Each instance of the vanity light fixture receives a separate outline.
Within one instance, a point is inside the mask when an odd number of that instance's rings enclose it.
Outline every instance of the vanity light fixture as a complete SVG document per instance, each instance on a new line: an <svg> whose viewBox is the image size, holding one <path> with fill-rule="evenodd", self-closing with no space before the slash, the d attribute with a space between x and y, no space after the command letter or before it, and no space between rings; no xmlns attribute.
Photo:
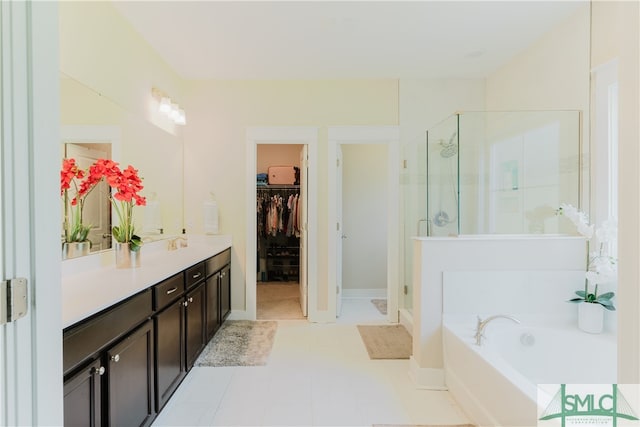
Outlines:
<svg viewBox="0 0 640 427"><path fill-rule="evenodd" d="M158 101L158 108L159 112L165 114L178 125L186 125L186 115L184 109L180 108L178 104L173 102L165 93L156 88L152 88L152 97Z"/></svg>

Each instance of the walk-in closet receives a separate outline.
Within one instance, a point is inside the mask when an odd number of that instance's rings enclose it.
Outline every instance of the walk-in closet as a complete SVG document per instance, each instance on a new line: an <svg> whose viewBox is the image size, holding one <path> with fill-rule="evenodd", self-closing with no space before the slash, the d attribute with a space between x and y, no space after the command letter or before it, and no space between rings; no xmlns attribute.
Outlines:
<svg viewBox="0 0 640 427"><path fill-rule="evenodd" d="M257 248L256 260L257 308L257 318L261 320L304 319L301 303L300 280L300 240L303 223L301 219L300 158L303 146L294 144L260 144L257 148L256 192Z"/></svg>

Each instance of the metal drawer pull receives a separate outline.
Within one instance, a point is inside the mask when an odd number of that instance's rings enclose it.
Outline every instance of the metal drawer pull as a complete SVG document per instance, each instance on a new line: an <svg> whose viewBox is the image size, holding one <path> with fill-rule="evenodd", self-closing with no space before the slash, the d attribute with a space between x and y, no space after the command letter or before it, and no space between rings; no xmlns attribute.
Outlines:
<svg viewBox="0 0 640 427"><path fill-rule="evenodd" d="M186 307L190 304L186 301L184 303L183 301L183 306Z"/></svg>
<svg viewBox="0 0 640 427"><path fill-rule="evenodd" d="M199 278L202 274L203 273L199 272L195 274L191 277L194 279L195 279Z"/></svg>
<svg viewBox="0 0 640 427"><path fill-rule="evenodd" d="M177 287L175 287L166 291L166 294L169 295L175 292L176 290L177 292Z"/></svg>
<svg viewBox="0 0 640 427"><path fill-rule="evenodd" d="M189 297L188 301L191 302L193 302L193 297Z"/></svg>
<svg viewBox="0 0 640 427"><path fill-rule="evenodd" d="M111 357L111 359L112 361L116 363L119 362L120 358L119 354L117 354Z"/></svg>

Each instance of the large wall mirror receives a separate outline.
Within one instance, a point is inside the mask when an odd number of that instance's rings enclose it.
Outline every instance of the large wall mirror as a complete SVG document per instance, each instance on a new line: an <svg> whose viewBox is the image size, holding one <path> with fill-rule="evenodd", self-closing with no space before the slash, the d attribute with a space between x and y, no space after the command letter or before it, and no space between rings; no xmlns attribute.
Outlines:
<svg viewBox="0 0 640 427"><path fill-rule="evenodd" d="M144 118L137 116L91 88L61 72L60 86L61 104L61 158L73 157L83 169L89 166L95 159L106 157L119 162L122 168L131 165L137 169L145 184L142 193L147 199L147 206L134 208L136 231L145 241L155 240L180 233L183 227L183 146L181 137L169 133L157 127ZM111 248L112 214L106 188L91 193L84 210L84 221L92 226L90 236L92 252Z"/></svg>

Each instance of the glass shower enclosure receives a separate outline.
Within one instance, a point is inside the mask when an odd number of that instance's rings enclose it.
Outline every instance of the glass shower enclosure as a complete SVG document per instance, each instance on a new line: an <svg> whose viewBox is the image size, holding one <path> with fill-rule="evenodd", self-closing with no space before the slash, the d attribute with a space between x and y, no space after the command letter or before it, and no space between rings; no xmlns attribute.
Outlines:
<svg viewBox="0 0 640 427"><path fill-rule="evenodd" d="M583 205L581 184L588 167L581 150L581 113L577 111L518 111L514 112L460 112L453 114L426 131L426 140L403 143L404 166L401 177L403 208L404 307L410 311L412 305L413 237L441 237L467 235L550 234L571 233L568 222L558 221L555 212L563 202L579 207Z"/></svg>
<svg viewBox="0 0 640 427"><path fill-rule="evenodd" d="M456 113L426 132L426 236L446 236L492 234L556 234L562 232L555 217L556 210L563 202L580 207L580 113L576 111L474 112Z"/></svg>

